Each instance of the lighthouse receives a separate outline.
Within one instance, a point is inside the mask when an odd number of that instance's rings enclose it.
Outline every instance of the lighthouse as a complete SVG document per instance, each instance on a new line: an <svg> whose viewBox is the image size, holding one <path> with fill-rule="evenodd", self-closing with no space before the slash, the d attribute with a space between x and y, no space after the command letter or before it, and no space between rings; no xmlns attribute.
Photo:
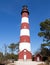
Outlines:
<svg viewBox="0 0 50 65"><path fill-rule="evenodd" d="M20 38L19 49L19 53L18 60L32 60L31 48L30 43L30 34L29 21L29 14L28 7L27 6L23 6L21 13L21 18L22 16L21 21L21 25L20 34Z"/></svg>

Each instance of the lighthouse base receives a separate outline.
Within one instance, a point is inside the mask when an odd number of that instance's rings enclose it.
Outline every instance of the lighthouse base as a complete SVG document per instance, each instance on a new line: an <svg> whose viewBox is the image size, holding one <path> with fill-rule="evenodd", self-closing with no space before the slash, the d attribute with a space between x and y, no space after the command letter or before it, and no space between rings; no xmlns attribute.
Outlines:
<svg viewBox="0 0 50 65"><path fill-rule="evenodd" d="M33 61L14 61L14 63L10 63L6 65L37 65L42 64L40 65L45 65L45 62L41 62Z"/></svg>
<svg viewBox="0 0 50 65"><path fill-rule="evenodd" d="M30 53L31 52L25 49L23 50L20 52L19 52L18 56L18 60L31 60L32 58L32 54Z"/></svg>
<svg viewBox="0 0 50 65"><path fill-rule="evenodd" d="M32 59L26 59L28 60L22 59L18 59L18 61L32 61Z"/></svg>
<svg viewBox="0 0 50 65"><path fill-rule="evenodd" d="M44 62L40 62L32 61L18 61L14 62L15 64L13 65L33 65L44 64Z"/></svg>

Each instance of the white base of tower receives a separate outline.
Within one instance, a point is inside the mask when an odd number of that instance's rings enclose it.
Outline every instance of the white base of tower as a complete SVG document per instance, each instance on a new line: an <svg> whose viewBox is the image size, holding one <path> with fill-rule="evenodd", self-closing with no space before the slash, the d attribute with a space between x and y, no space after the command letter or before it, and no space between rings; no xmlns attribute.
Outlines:
<svg viewBox="0 0 50 65"><path fill-rule="evenodd" d="M40 62L34 61L16 61L13 63L7 65L35 65L42 64L46 64L44 62Z"/></svg>

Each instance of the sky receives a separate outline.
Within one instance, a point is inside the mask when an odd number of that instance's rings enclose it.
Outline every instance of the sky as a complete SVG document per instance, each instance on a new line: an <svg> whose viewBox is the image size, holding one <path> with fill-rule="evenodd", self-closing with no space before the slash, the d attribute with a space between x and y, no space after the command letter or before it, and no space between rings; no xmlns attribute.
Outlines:
<svg viewBox="0 0 50 65"><path fill-rule="evenodd" d="M31 47L31 53L33 54L40 49L40 45L43 41L43 38L40 38L38 35L39 30L40 32L40 24L39 26L40 22L41 22L45 20L46 19L50 18L50 0L0 0L0 51L4 52L5 51L4 46L5 45L9 46L10 44L14 42L15 43L17 43L20 39L20 32L21 18L22 18L21 15L22 6L25 5L29 6L28 7L29 12L30 12L29 16L30 30L30 39L31 43L30 41Z"/></svg>

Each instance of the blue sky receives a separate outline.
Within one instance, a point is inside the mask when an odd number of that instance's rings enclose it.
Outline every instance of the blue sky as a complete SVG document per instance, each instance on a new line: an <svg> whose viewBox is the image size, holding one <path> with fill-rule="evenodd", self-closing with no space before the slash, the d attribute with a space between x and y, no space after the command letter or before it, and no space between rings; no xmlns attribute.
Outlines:
<svg viewBox="0 0 50 65"><path fill-rule="evenodd" d="M44 21L45 19L50 18L50 0L0 0L0 51L4 52L4 44L8 45L7 46L13 42L15 43L19 41L20 37L20 32L21 18L21 13L20 15L22 8L23 5L27 5L30 13L29 17L30 27L30 35L31 41L30 39L31 43L31 48L33 55L35 51L36 52L39 48L40 50L40 45L42 42L42 38L38 37L38 33L40 30L40 25L39 27L40 22Z"/></svg>

